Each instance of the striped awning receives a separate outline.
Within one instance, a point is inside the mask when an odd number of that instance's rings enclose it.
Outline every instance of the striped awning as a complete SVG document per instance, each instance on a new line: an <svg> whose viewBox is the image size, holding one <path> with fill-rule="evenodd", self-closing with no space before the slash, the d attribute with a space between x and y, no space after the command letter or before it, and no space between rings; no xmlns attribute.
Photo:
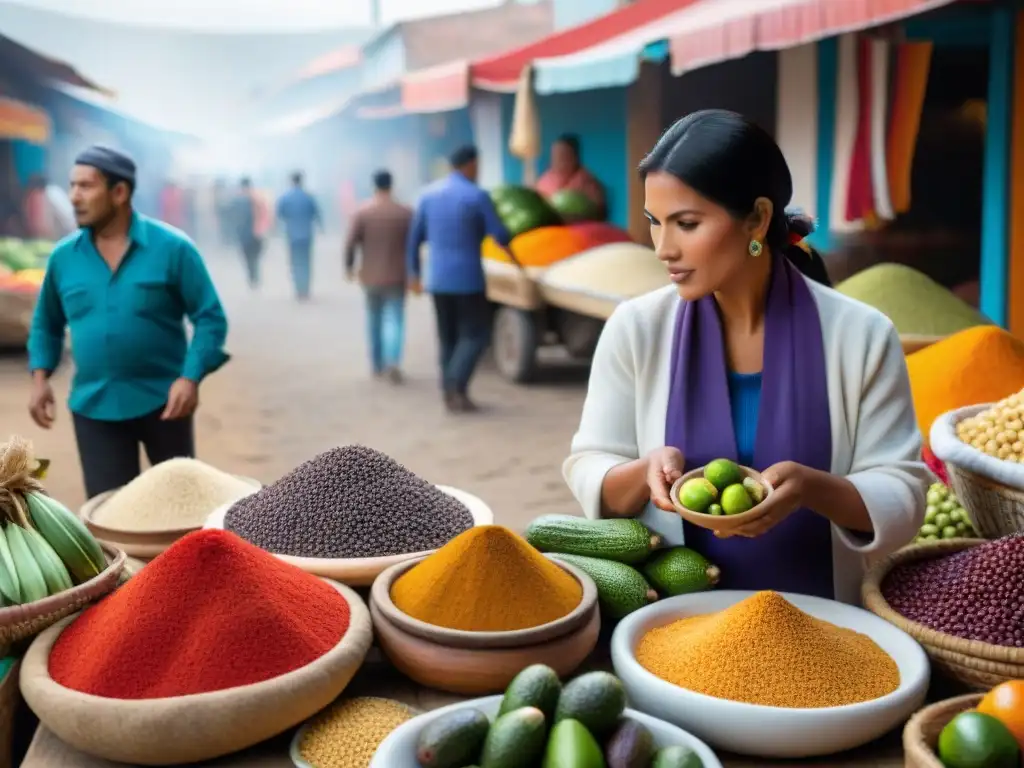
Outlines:
<svg viewBox="0 0 1024 768"><path fill-rule="evenodd" d="M50 138L51 122L47 113L40 109L9 98L0 97L0 138L9 139L18 139L37 144L44 144Z"/></svg>
<svg viewBox="0 0 1024 768"><path fill-rule="evenodd" d="M635 79L643 52L652 45L667 40L672 71L677 75L696 68L744 56L756 50L779 50L841 34L883 25L950 4L954 0L691 0L677 1L674 11L632 29L625 30L597 45L566 55L538 59L534 64L537 90L543 94L625 85Z"/></svg>

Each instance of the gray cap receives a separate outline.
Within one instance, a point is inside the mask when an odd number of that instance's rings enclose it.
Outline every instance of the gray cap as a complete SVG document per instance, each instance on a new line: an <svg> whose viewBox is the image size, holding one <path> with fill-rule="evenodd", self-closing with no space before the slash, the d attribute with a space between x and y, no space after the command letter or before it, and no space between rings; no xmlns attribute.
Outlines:
<svg viewBox="0 0 1024 768"><path fill-rule="evenodd" d="M75 160L75 164L93 167L104 173L127 181L134 185L136 178L136 165L130 157L116 150L100 145L94 145L80 153Z"/></svg>

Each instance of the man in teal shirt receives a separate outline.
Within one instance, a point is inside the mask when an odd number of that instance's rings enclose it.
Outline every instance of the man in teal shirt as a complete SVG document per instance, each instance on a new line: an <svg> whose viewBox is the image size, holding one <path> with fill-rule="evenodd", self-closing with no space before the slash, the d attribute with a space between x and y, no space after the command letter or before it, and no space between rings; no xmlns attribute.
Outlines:
<svg viewBox="0 0 1024 768"><path fill-rule="evenodd" d="M223 349L228 325L218 295L195 245L180 231L132 211L136 167L129 157L105 147L91 147L78 157L71 175L71 200L80 230L58 243L51 255L34 314L28 346L33 385L29 413L40 427L50 429L55 416L54 396L49 381L62 356L66 328L70 329L75 370L69 401L88 497L125 485L140 474L139 445L144 447L150 463L195 455L193 421L201 381L228 361ZM191 343L186 336L185 317L193 327Z"/></svg>

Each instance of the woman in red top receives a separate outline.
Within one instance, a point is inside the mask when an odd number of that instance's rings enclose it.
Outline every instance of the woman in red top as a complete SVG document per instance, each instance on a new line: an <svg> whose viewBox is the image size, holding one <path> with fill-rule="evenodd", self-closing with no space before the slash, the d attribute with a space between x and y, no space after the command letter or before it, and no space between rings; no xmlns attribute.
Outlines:
<svg viewBox="0 0 1024 768"><path fill-rule="evenodd" d="M536 190L548 199L561 190L571 190L583 193L603 211L605 207L605 194L601 183L581 165L580 158L579 138L574 135L567 134L558 138L553 144L551 150L551 163L549 169L541 176L536 185Z"/></svg>

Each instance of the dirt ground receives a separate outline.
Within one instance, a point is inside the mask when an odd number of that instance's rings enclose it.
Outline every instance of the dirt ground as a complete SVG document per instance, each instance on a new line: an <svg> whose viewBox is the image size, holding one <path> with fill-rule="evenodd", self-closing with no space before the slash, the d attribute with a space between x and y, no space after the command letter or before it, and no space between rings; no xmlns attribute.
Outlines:
<svg viewBox="0 0 1024 768"><path fill-rule="evenodd" d="M565 365L551 369L543 383L526 388L505 383L486 365L477 377L472 394L485 409L478 415L453 417L444 412L438 395L433 314L428 298L410 299L407 316L406 383L399 388L371 379L368 370L361 289L343 281L338 239L327 237L317 243L313 302L303 307L292 302L284 247L280 241L270 242L264 258L265 282L261 293L251 295L244 283L241 256L223 249L203 249L228 313L230 325L228 348L233 361L203 384L197 422L198 457L220 468L270 482L317 453L337 445L361 443L385 452L431 481L456 486L476 494L493 507L497 522L519 529L540 513L578 511L559 470L578 420L585 390L586 370ZM55 380L61 407L56 426L48 432L36 428L27 414L28 385L24 356L12 355L0 360L0 436L16 432L33 440L37 454L53 461L47 489L74 509L85 499L69 416L64 405L69 371L61 370Z"/></svg>

